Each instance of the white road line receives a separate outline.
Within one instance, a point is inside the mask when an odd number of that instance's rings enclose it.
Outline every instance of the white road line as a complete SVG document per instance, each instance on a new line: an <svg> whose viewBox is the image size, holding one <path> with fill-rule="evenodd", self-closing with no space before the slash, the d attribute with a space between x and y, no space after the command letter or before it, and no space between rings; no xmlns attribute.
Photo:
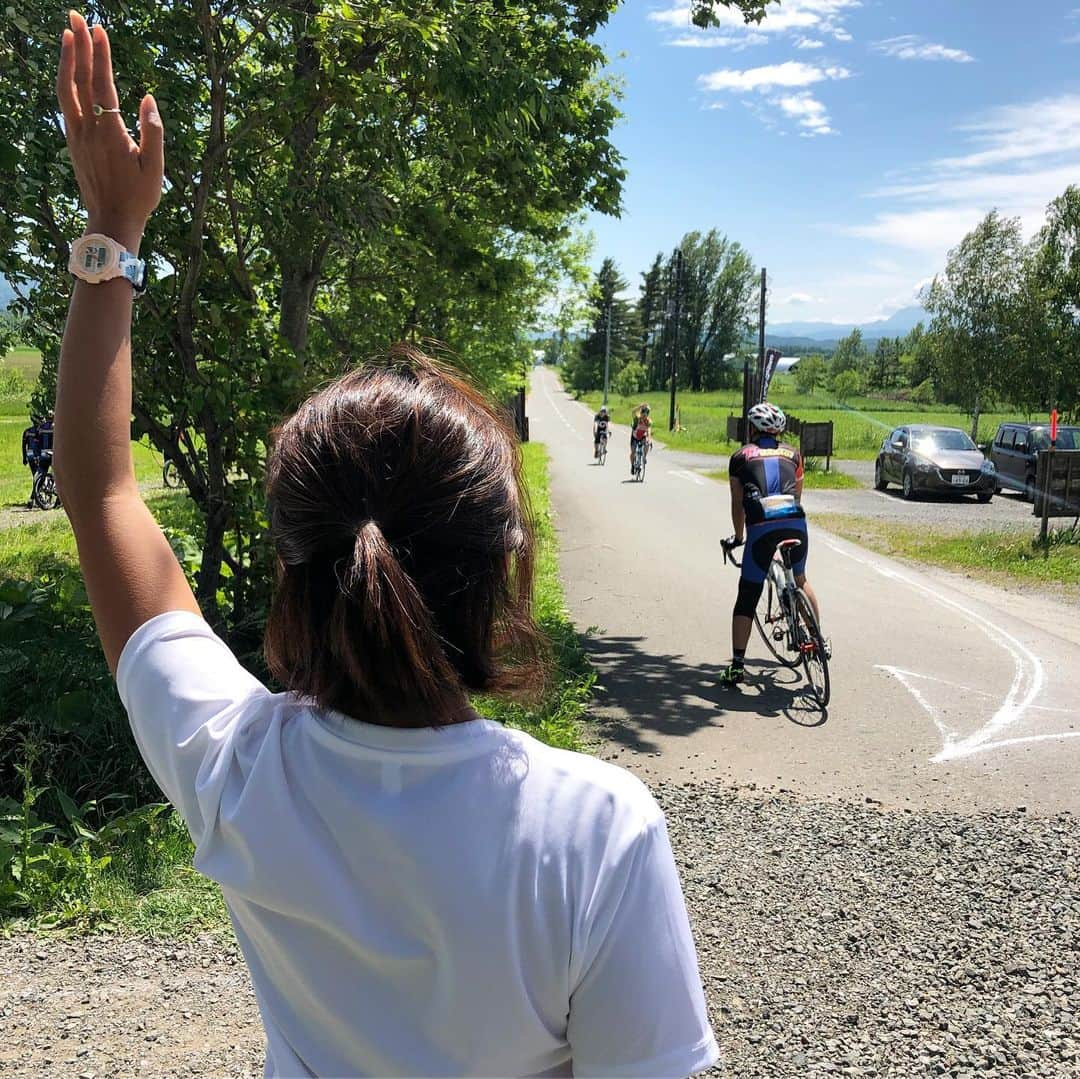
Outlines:
<svg viewBox="0 0 1080 1079"><path fill-rule="evenodd" d="M586 436L573 424L567 419L555 401L550 392L548 381L545 377L541 379L544 394L555 413L568 429L573 433L576 438L582 439Z"/></svg>
<svg viewBox="0 0 1080 1079"><path fill-rule="evenodd" d="M668 470L668 474L690 481L699 486L704 486L708 481L689 470L682 469L680 470Z"/></svg>
<svg viewBox="0 0 1080 1079"><path fill-rule="evenodd" d="M1012 682L997 711L980 729L965 738L959 738L952 729L942 722L923 694L914 690L909 680L902 677L893 668L884 668L900 680L934 721L943 739L943 747L932 761L942 762L961 758L1006 743L996 741L995 736L1018 723L1042 691L1045 679L1042 661L1015 637L989 619L930 587L870 558L860 557L826 538L825 544L844 557L867 566L888 579L895 580L928 596L936 602L961 614L983 632L991 641L1009 654L1013 661L1014 671Z"/></svg>

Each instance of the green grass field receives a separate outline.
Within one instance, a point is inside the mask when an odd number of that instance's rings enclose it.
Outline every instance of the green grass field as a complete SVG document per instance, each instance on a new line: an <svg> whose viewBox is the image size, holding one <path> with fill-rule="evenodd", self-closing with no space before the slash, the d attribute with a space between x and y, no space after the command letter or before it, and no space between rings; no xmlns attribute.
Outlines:
<svg viewBox="0 0 1080 1079"><path fill-rule="evenodd" d="M28 382L32 384L37 380L41 366L41 356L38 350L26 347L18 347L7 354L0 362L0 366L19 371Z"/></svg>
<svg viewBox="0 0 1080 1079"><path fill-rule="evenodd" d="M1051 533L1050 542L1044 549L1033 539L1031 531L1011 532L954 533L920 527L916 530L897 527L896 522L862 517L818 514L814 519L814 524L885 555L904 558L923 565L929 564L981 578L1001 586L1021 582L1051 587L1059 592L1058 599L1075 600L1080 594L1080 534L1064 527Z"/></svg>
<svg viewBox="0 0 1080 1079"><path fill-rule="evenodd" d="M848 459L872 459L886 435L897 425L914 422L954 426L970 432L970 419L961 411L943 406L924 407L905 402L868 398L855 399L845 405L834 401L823 390L810 395L798 394L791 376L777 376L769 399L788 413L806 422L833 421L836 456ZM608 403L616 423L628 423L633 410L644 400L651 405L657 438L674 449L705 453L728 454L736 447L726 439L727 417L741 411L741 393L737 391L719 391L708 393L685 392L677 394L677 405L682 431L668 432L669 401L665 393L642 394L632 398L610 395ZM980 423L980 441L990 440L1000 422L1027 418L1013 412L983 414ZM602 392L586 394L583 399L594 412L601 404Z"/></svg>

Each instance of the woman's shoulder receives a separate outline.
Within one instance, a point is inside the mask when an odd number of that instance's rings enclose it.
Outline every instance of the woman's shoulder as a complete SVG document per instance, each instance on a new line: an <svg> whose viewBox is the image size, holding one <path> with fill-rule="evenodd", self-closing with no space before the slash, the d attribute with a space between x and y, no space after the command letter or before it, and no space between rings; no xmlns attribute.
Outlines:
<svg viewBox="0 0 1080 1079"><path fill-rule="evenodd" d="M525 750L530 760L530 782L549 788L552 797L566 800L605 816L614 815L653 819L662 815L653 796L643 782L624 768L589 754L549 746L523 732L514 730L509 733Z"/></svg>

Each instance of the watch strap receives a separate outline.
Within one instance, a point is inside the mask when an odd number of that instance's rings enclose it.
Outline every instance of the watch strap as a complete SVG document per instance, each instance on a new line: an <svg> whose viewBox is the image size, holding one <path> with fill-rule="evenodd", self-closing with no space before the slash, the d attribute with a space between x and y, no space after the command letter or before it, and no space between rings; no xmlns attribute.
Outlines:
<svg viewBox="0 0 1080 1079"><path fill-rule="evenodd" d="M139 258L124 249L120 255L119 266L121 275L131 283L136 292L142 292L146 286L146 265L145 260Z"/></svg>

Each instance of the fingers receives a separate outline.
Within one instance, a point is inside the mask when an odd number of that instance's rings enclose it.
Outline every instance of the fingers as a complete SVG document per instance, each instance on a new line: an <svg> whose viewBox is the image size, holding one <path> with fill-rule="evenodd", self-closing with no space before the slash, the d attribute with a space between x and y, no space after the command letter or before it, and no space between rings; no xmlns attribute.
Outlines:
<svg viewBox="0 0 1080 1079"><path fill-rule="evenodd" d="M64 116L65 130L69 132L81 122L81 115L74 83L75 56L74 51L74 36L71 30L65 29L62 36L61 51L56 85L57 95Z"/></svg>
<svg viewBox="0 0 1080 1079"><path fill-rule="evenodd" d="M95 102L107 108L117 108L118 99L114 83L111 59L111 50L107 33L101 25L95 25L91 32L93 49L92 88Z"/></svg>
<svg viewBox="0 0 1080 1079"><path fill-rule="evenodd" d="M153 95L146 94L140 103L139 118L139 157L141 166L145 174L156 176L159 188L162 180L164 170L163 151L163 125Z"/></svg>
<svg viewBox="0 0 1080 1079"><path fill-rule="evenodd" d="M78 12L72 11L68 14L74 41L74 81L81 114L85 118L92 116L93 95L92 80L93 58L93 46L91 36L85 19Z"/></svg>

